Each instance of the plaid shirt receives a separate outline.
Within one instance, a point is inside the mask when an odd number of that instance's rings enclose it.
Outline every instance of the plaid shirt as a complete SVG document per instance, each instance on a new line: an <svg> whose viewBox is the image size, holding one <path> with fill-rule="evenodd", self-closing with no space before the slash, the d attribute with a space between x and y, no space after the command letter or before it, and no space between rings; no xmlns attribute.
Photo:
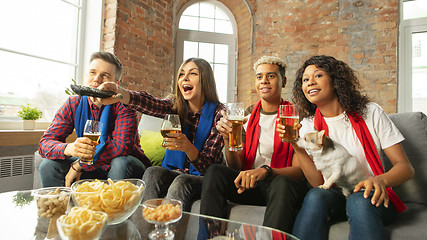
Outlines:
<svg viewBox="0 0 427 240"><path fill-rule="evenodd" d="M225 160L222 151L224 144L222 136L215 127L215 123L223 116L219 113L224 107L222 104L218 104L215 113L214 119L209 136L206 140L196 160L192 161L191 164L203 175L208 167L212 164L225 164ZM171 98L163 99L156 98L144 91L140 92L131 91L130 97L129 106L145 114L157 117L162 118L167 114L172 112L172 107L175 100ZM201 112L195 113L188 109L189 131L188 140L193 143L199 122ZM185 169L179 169L182 171L188 173L189 162L188 156Z"/></svg>
<svg viewBox="0 0 427 240"><path fill-rule="evenodd" d="M111 112L110 131L105 147L96 162L92 165L81 164L85 171L90 171L100 167L107 171L110 167L110 163L113 158L121 156L131 155L139 159L146 167L151 166L151 163L142 150L139 143L139 137L137 133L137 129L138 125L135 111L127 108L120 103L114 104ZM64 152L66 145L66 138L73 132L74 128L75 113L80 101L80 96L70 96L56 114L51 124L44 134L40 141L38 150L41 156L48 159L66 159ZM90 101L89 102L91 113L93 120L99 120L104 106L98 107Z"/></svg>

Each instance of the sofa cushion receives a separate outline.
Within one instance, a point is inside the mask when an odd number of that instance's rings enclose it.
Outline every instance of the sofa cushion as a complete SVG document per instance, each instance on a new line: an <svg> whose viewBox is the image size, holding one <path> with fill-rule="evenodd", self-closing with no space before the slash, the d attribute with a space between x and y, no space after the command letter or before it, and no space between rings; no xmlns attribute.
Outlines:
<svg viewBox="0 0 427 240"><path fill-rule="evenodd" d="M161 162L165 153L166 149L162 147L163 138L160 133L161 125L163 120L164 119L144 114L141 114L138 129L140 136L140 141L141 147L145 154L151 161L153 165L161 165Z"/></svg>
<svg viewBox="0 0 427 240"><path fill-rule="evenodd" d="M141 147L147 157L149 158L153 165L161 165L162 160L165 153L166 149L162 147L163 138L159 131L157 132L143 129L141 133L140 141Z"/></svg>
<svg viewBox="0 0 427 240"><path fill-rule="evenodd" d="M415 177L401 185L393 188L403 202L407 203L411 202L420 203L427 205L427 186L427 153L426 149L427 145L427 116L420 112L415 112L411 113L400 113L390 114L389 117L394 123L406 139L401 143L415 171ZM384 162L388 170L391 166L390 161L388 159Z"/></svg>

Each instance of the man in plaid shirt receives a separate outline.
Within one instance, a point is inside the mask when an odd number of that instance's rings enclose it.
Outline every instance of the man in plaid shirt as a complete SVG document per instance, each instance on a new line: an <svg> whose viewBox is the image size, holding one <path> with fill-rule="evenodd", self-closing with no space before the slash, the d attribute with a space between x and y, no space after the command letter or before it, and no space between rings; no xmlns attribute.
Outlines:
<svg viewBox="0 0 427 240"><path fill-rule="evenodd" d="M51 124L41 139L38 150L43 159L39 167L42 187L59 186L70 186L73 181L81 179L108 179L141 178L145 170L151 163L140 147L137 131L138 122L135 111L124 106L120 103L113 104L108 107L101 104L98 98L82 96L70 96L56 114ZM85 86L96 88L105 82L118 82L122 74L122 64L116 56L107 52L95 52L90 58L90 67ZM75 130L75 122L87 114L87 119L99 121L103 119L109 119L103 128L108 128L102 150L92 165L87 165L80 162L79 158L94 158L97 144L85 137L78 137L73 143L66 143L66 138ZM81 120L85 122L86 118Z"/></svg>

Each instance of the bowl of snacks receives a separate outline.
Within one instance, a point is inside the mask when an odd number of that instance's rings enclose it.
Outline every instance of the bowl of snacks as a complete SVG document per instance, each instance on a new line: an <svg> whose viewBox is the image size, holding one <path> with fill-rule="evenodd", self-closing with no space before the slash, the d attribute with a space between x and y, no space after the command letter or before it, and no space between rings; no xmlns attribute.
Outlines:
<svg viewBox="0 0 427 240"><path fill-rule="evenodd" d="M155 224L155 229L149 233L149 239L174 239L174 232L168 229L168 224L174 223L181 219L182 215L182 204L179 200L160 198L147 200L143 204L143 216L146 221L150 223Z"/></svg>
<svg viewBox="0 0 427 240"><path fill-rule="evenodd" d="M71 189L66 187L49 187L33 190L32 193L36 200L38 212L39 217L47 218L51 218L55 216L59 216L65 213L67 209L71 193Z"/></svg>
<svg viewBox="0 0 427 240"><path fill-rule="evenodd" d="M105 230L107 224L108 216L105 212L95 211L91 210L84 207L74 207L65 215L60 216L57 220L57 228L60 238L64 240L68 240L87 239L91 239L95 240L100 238Z"/></svg>
<svg viewBox="0 0 427 240"><path fill-rule="evenodd" d="M74 182L71 187L72 193L72 198L75 206L85 207L92 210L105 212L108 216L108 220L107 224L110 225L118 224L129 218L135 211L141 202L142 197L145 184L141 179L105 180L100 180L86 179Z"/></svg>
<svg viewBox="0 0 427 240"><path fill-rule="evenodd" d="M71 189L67 187L49 187L37 189L32 191L32 195L33 195L36 201L37 209L37 213L40 218L44 218L49 219L49 224L47 232L47 237L49 238L55 236L57 233L56 220L67 211L67 209L71 193Z"/></svg>

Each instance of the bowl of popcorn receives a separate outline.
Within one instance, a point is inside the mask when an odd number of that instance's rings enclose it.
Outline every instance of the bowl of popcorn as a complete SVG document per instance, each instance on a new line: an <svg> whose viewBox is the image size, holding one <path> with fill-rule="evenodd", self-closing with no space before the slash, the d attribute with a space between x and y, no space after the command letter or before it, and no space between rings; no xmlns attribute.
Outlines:
<svg viewBox="0 0 427 240"><path fill-rule="evenodd" d="M143 204L143 216L146 221L150 223L155 224L155 229L149 233L149 239L174 239L174 232L168 229L168 224L174 223L181 219L182 215L182 202L178 200L161 198L147 200Z"/></svg>
<svg viewBox="0 0 427 240"><path fill-rule="evenodd" d="M91 210L104 212L104 213L108 214L108 220L107 224L110 225L118 224L126 220L133 214L140 204L145 186L145 183L140 179L106 180L86 179L74 182L71 187L72 193L72 198L75 206L85 207Z"/></svg>
<svg viewBox="0 0 427 240"><path fill-rule="evenodd" d="M74 207L65 215L60 216L57 220L57 228L59 235L62 240L69 240L90 239L95 240L100 238L105 230L107 224L108 216L105 212L95 211L91 210L84 207Z"/></svg>

